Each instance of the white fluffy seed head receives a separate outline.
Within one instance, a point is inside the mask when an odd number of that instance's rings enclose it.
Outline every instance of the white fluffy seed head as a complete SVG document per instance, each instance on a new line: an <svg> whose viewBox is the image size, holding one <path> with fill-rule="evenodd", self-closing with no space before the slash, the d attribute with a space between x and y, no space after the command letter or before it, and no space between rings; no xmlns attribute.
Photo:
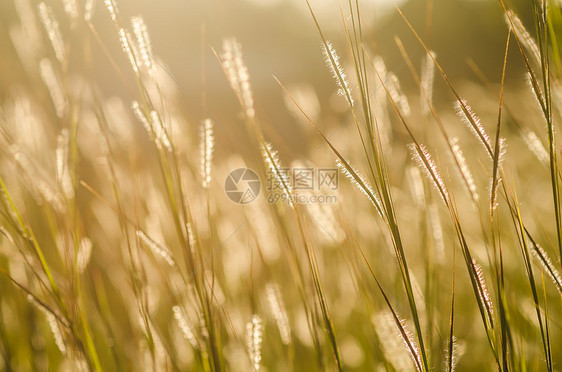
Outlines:
<svg viewBox="0 0 562 372"><path fill-rule="evenodd" d="M441 197L447 204L449 201L449 196L447 188L440 173L429 152L423 144L419 145L412 143L408 145L413 159L418 165L428 178L433 184Z"/></svg>
<svg viewBox="0 0 562 372"><path fill-rule="evenodd" d="M528 32L521 21L512 10L508 10L505 16L505 20L507 24L510 29L513 25L513 30L518 37L519 40L531 55L531 59L537 66L541 66L541 59L539 47L534 39Z"/></svg>
<svg viewBox="0 0 562 372"><path fill-rule="evenodd" d="M484 306L489 318L489 322L492 323L493 321L493 315L494 311L493 302L487 287L484 275L483 270L479 264L473 258L472 263L475 272L478 285L478 295L481 301Z"/></svg>
<svg viewBox="0 0 562 372"><path fill-rule="evenodd" d="M80 240L77 255L77 268L79 273L83 273L89 263L91 258L93 245L92 241L89 238L85 237Z"/></svg>
<svg viewBox="0 0 562 372"><path fill-rule="evenodd" d="M104 2L105 6L108 11L109 15L113 22L117 22L117 15L119 12L119 11L113 0L104 0Z"/></svg>
<svg viewBox="0 0 562 372"><path fill-rule="evenodd" d="M397 106L403 116L409 116L411 112L409 103L406 96L401 89L400 84L398 77L394 74L390 73L386 80L386 87L391 98Z"/></svg>
<svg viewBox="0 0 562 372"><path fill-rule="evenodd" d="M408 174L408 179L411 191L417 206L421 209L425 208L425 200L426 200L423 182L422 183L421 173L419 167L412 166L408 168L407 176Z"/></svg>
<svg viewBox="0 0 562 372"><path fill-rule="evenodd" d="M371 320L383 350L384 355L385 357L397 371L407 371L412 370L412 362L407 351L404 348L401 336L397 335L396 330L396 326L392 314L388 311L382 311L372 316Z"/></svg>
<svg viewBox="0 0 562 372"><path fill-rule="evenodd" d="M452 138L450 143L454 159L465 185L472 199L476 202L479 200L479 195L474 179L466 161L465 157L459 144L458 137Z"/></svg>
<svg viewBox="0 0 562 372"><path fill-rule="evenodd" d="M534 243L531 251L533 255L538 262L542 269L551 280L559 292L562 294L562 278L560 274L543 248Z"/></svg>
<svg viewBox="0 0 562 372"><path fill-rule="evenodd" d="M132 27L135 38L140 61L139 61L148 72L152 73L154 68L153 61L152 46L149 34L145 23L142 17L136 16L131 18Z"/></svg>
<svg viewBox="0 0 562 372"><path fill-rule="evenodd" d="M75 20L79 17L77 0L63 0L64 9L71 21Z"/></svg>
<svg viewBox="0 0 562 372"><path fill-rule="evenodd" d="M57 318L54 313L48 310L44 305L37 302L35 298L30 294L27 295L27 300L38 309L45 314L47 322L50 328L54 338L55 344L62 354L66 356L67 350L63 335L59 326Z"/></svg>
<svg viewBox="0 0 562 372"><path fill-rule="evenodd" d="M355 169L353 169L353 174L343 163L340 159L336 159L336 164L342 173L368 198L376 209L380 216L382 217L382 204L378 195L364 177Z"/></svg>
<svg viewBox="0 0 562 372"><path fill-rule="evenodd" d="M63 129L58 137L57 142L56 156L57 170L57 180L61 188L64 195L68 200L74 198L74 187L73 185L69 167L69 134L67 129Z"/></svg>
<svg viewBox="0 0 562 372"><path fill-rule="evenodd" d="M137 101L133 101L131 106L134 113L137 118L142 124L146 131L151 135L152 131L151 126L145 115L140 107L139 103Z"/></svg>
<svg viewBox="0 0 562 372"><path fill-rule="evenodd" d="M208 188L210 184L211 180L211 169L212 161L214 150L214 144L213 125L211 119L205 119L201 125L201 140L200 155L202 184L203 188Z"/></svg>
<svg viewBox="0 0 562 372"><path fill-rule="evenodd" d="M64 204L59 192L58 194L47 180L44 174L37 169L31 162L27 156L15 145L10 147L10 151L16 164L20 167L24 176L30 181L28 184L29 189L40 205L45 201L51 205L56 210L60 212L64 211Z"/></svg>
<svg viewBox="0 0 562 372"><path fill-rule="evenodd" d="M184 338L189 341L194 348L199 349L199 345L195 336L193 330L191 326L187 320L182 310L178 305L173 305L172 310L173 314L178 326L182 333Z"/></svg>
<svg viewBox="0 0 562 372"><path fill-rule="evenodd" d="M498 152L499 150L497 168L495 182L493 176L490 177L489 189L490 195L490 207L492 212L497 208L498 204L497 200L498 192L498 188L502 181L499 170L501 168L505 155L507 149L506 142L504 138L500 138ZM491 173L493 173L493 169Z"/></svg>
<svg viewBox="0 0 562 372"><path fill-rule="evenodd" d="M257 315L255 313L252 317L251 321L247 323L246 328L246 339L247 349L252 365L254 371L259 371L261 366L262 354L261 354L263 331L263 326L261 318Z"/></svg>
<svg viewBox="0 0 562 372"><path fill-rule="evenodd" d="M422 365L421 356L419 347L415 341L413 335L407 330L405 321L401 319L397 322L393 315L390 311L381 311L371 319L373 324L375 324L375 329L378 337L382 344L384 353L395 369L402 371L408 371L412 370L412 362L416 371L421 372L420 367Z"/></svg>
<svg viewBox="0 0 562 372"><path fill-rule="evenodd" d="M47 320L55 341L57 347L63 355L66 355L67 351L63 336L59 327L58 322L55 316L50 312L44 310Z"/></svg>
<svg viewBox="0 0 562 372"><path fill-rule="evenodd" d="M435 52L429 52L432 54L426 54L426 55L422 63L420 88L421 90L420 94L422 111L425 115L429 113L429 107L432 103L433 97L433 91L435 70L435 66L433 60L435 57Z"/></svg>
<svg viewBox="0 0 562 372"><path fill-rule="evenodd" d="M131 38L127 30L123 28L119 28L118 34L122 49L126 55L134 72L137 73L139 72L138 62L136 56L138 56L138 52L136 51L135 47L131 42Z"/></svg>
<svg viewBox="0 0 562 372"><path fill-rule="evenodd" d="M251 119L255 116L254 101L250 83L248 70L243 60L241 45L233 38L223 40L223 52L221 55L222 64L228 79L232 88L236 93L240 99L246 114Z"/></svg>
<svg viewBox="0 0 562 372"><path fill-rule="evenodd" d="M545 99L540 87L540 86L533 84L533 80L530 72L528 70L525 75L525 78L527 82L533 93L533 96L538 107L541 112L544 112L543 107L545 107Z"/></svg>
<svg viewBox="0 0 562 372"><path fill-rule="evenodd" d="M428 214L430 222L431 233L435 247L435 253L436 261L440 264L445 264L445 248L443 235L443 231L437 207L433 202L429 208Z"/></svg>
<svg viewBox="0 0 562 372"><path fill-rule="evenodd" d="M156 111L152 110L150 113L150 118L152 126L153 132L154 130L155 141L158 148L161 149L165 148L167 151L172 152L171 143L166 130L163 123L160 119L160 117Z"/></svg>
<svg viewBox="0 0 562 372"><path fill-rule="evenodd" d="M172 151L171 143L166 130L157 112L153 110L148 113L148 119L137 101L132 101L132 109L135 115L142 124L145 129L156 145L158 149L165 149L170 152Z"/></svg>
<svg viewBox="0 0 562 372"><path fill-rule="evenodd" d="M188 240L188 242L192 255L194 255L196 243L197 243L196 240L192 225L190 224L192 223L187 222L186 225L186 229Z"/></svg>
<svg viewBox="0 0 562 372"><path fill-rule="evenodd" d="M50 60L44 57L39 64L40 71L40 75L49 93L55 109L56 115L60 118L62 118L65 112L66 102L60 82L58 78L55 73L53 66Z"/></svg>
<svg viewBox="0 0 562 372"><path fill-rule="evenodd" d="M266 292L267 298L270 308L271 313L277 324L280 334L282 343L285 345L289 345L291 342L291 331L287 314L285 306L279 288L276 284L270 283L266 286Z"/></svg>
<svg viewBox="0 0 562 372"><path fill-rule="evenodd" d="M549 160L549 155L538 136L533 131L529 131L523 138L527 146L539 161L544 164L548 164Z"/></svg>
<svg viewBox="0 0 562 372"><path fill-rule="evenodd" d="M273 149L270 143L265 143L262 147L262 152L270 177L273 176L273 181L277 183L285 199L292 208L295 208L293 196L293 192L288 174L282 171L281 163L280 163L277 151Z"/></svg>
<svg viewBox="0 0 562 372"><path fill-rule="evenodd" d="M469 128L480 142L484 148L487 154L490 158L492 157L493 149L490 138L486 132L483 126L479 117L473 112L472 108L468 105L466 101L461 99L460 101L456 101L457 114L461 119Z"/></svg>
<svg viewBox="0 0 562 372"><path fill-rule="evenodd" d="M95 0L86 0L86 2L84 6L84 19L86 22L90 22L92 19L94 6L95 4Z"/></svg>
<svg viewBox="0 0 562 372"><path fill-rule="evenodd" d="M200 312L198 312L199 324L199 330L200 334L203 339L208 340L209 338L209 332L208 328L204 315Z"/></svg>
<svg viewBox="0 0 562 372"><path fill-rule="evenodd" d="M46 5L45 3L41 2L38 7L39 15L44 27L46 31L57 59L60 63L64 63L64 45L58 22L53 16L51 8Z"/></svg>
<svg viewBox="0 0 562 372"><path fill-rule="evenodd" d="M165 247L159 244L148 236L147 234L140 230L136 230L136 234L143 243L147 247L155 254L159 256L165 260L170 266L175 266L175 262L172 257L171 252Z"/></svg>
<svg viewBox="0 0 562 372"><path fill-rule="evenodd" d="M323 43L322 48L326 63L330 69L336 81L339 88L338 93L339 94L345 97L350 107L353 107L354 103L348 81L344 70L341 65L339 57L332 44L328 40L325 45Z"/></svg>

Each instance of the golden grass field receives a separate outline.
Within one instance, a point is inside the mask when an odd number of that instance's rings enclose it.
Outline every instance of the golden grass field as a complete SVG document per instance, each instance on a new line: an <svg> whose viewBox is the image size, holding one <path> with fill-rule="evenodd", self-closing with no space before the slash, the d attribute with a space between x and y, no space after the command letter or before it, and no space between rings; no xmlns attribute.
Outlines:
<svg viewBox="0 0 562 372"><path fill-rule="evenodd" d="M559 0L442 2L429 0L402 2L294 0L139 1L123 0L2 0L0 12L0 370L5 371L506 371L557 371L562 360L562 179L558 130L562 117L562 5Z"/></svg>

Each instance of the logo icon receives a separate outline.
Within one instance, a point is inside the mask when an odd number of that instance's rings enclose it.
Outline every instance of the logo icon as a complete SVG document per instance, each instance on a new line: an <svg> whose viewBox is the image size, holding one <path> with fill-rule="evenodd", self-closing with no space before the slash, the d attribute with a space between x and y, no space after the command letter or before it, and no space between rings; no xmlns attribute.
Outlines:
<svg viewBox="0 0 562 372"><path fill-rule="evenodd" d="M225 180L225 191L228 197L234 202L238 204L248 204L255 200L260 193L261 185L259 177L253 170L246 168L238 168L229 173Z"/></svg>

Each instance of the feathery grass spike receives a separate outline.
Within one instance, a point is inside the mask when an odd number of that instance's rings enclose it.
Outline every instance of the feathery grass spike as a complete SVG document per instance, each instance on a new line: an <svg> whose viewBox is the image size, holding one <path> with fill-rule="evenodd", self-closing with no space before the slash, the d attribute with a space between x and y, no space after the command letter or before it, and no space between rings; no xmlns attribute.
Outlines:
<svg viewBox="0 0 562 372"><path fill-rule="evenodd" d="M435 71L435 66L432 59L436 58L435 53L431 52L430 54L426 54L422 64L421 77L420 87L423 93L420 95L421 101L421 106L423 114L428 114L429 112L428 102L432 105L433 97L433 91Z"/></svg>
<svg viewBox="0 0 562 372"><path fill-rule="evenodd" d="M93 12L95 3L96 0L86 0L84 7L84 20L87 22L91 22L93 16Z"/></svg>
<svg viewBox="0 0 562 372"><path fill-rule="evenodd" d="M154 109L150 112L150 116L153 132L154 130L156 145L161 149L165 148L167 151L172 152L171 143L163 123L160 118L158 114Z"/></svg>
<svg viewBox="0 0 562 372"><path fill-rule="evenodd" d="M266 291L267 297L272 315L276 322L280 333L282 343L285 345L289 345L291 342L291 331L287 314L285 306L278 286L270 283L266 287Z"/></svg>
<svg viewBox="0 0 562 372"><path fill-rule="evenodd" d="M490 138L482 125L480 118L476 115L472 109L465 100L461 100L456 102L457 114L461 119L469 128L480 142L486 151L489 157L492 158L493 149Z"/></svg>
<svg viewBox="0 0 562 372"><path fill-rule="evenodd" d="M114 2L114 0L104 0L104 2L105 6L108 11L113 22L117 22L117 15L119 12L119 11Z"/></svg>
<svg viewBox="0 0 562 372"><path fill-rule="evenodd" d="M538 46L536 42L532 36L528 32L524 26L521 20L512 10L508 10L505 16L505 21L510 28L513 24L514 31L518 36L520 41L526 49L530 52L533 59L537 66L541 66L541 54Z"/></svg>
<svg viewBox="0 0 562 372"><path fill-rule="evenodd" d="M64 9L68 16L71 20L72 21L78 18L79 17L77 0L63 0Z"/></svg>
<svg viewBox="0 0 562 372"><path fill-rule="evenodd" d="M439 194L446 203L450 202L449 201L449 196L447 188L437 167L432 158L430 154L424 145L417 145L412 143L408 145L410 150L412 157L428 178L434 185Z"/></svg>
<svg viewBox="0 0 562 372"><path fill-rule="evenodd" d="M58 22L53 16L51 8L46 5L45 3L41 2L38 7L40 17L47 34L50 41L56 57L59 62L62 63L64 62L64 45Z"/></svg>
<svg viewBox="0 0 562 372"><path fill-rule="evenodd" d="M426 199L423 182L422 180L421 173L419 168L415 166L408 167L408 179L410 186L411 191L417 206L421 208L425 208L426 203Z"/></svg>
<svg viewBox="0 0 562 372"><path fill-rule="evenodd" d="M139 53L140 61L149 73L152 73L154 68L153 61L152 45L151 42L146 25L143 18L139 16L131 17L132 26L136 41L137 47Z"/></svg>
<svg viewBox="0 0 562 372"><path fill-rule="evenodd" d="M547 151L539 138L536 133L532 131L528 131L526 135L523 135L523 138L526 144L529 149L541 163L548 165L549 159L549 155Z"/></svg>
<svg viewBox="0 0 562 372"><path fill-rule="evenodd" d="M536 244L533 244L531 252L540 265L542 269L552 281L559 292L562 294L562 278L559 272L556 268L547 254L542 247Z"/></svg>
<svg viewBox="0 0 562 372"><path fill-rule="evenodd" d="M410 351L408 346L405 347L403 338L401 334L396 332L397 325L390 311L386 310L373 315L371 320L374 326L377 337L381 342L381 346L385 357L396 371L409 371L413 370L413 365Z"/></svg>
<svg viewBox="0 0 562 372"><path fill-rule="evenodd" d="M140 230L136 230L136 234L143 243L151 250L157 255L164 259L170 266L174 266L175 263L169 250L156 242L147 235L147 234Z"/></svg>
<svg viewBox="0 0 562 372"><path fill-rule="evenodd" d="M192 328L189 324L181 309L177 304L172 307L173 314L178 326L182 333L184 338L189 341L192 346L198 350L199 346L196 339Z"/></svg>
<svg viewBox="0 0 562 372"><path fill-rule="evenodd" d="M236 39L231 38L223 41L223 52L221 55L222 63L231 86L238 96L245 110L246 114L249 118L255 117L254 100L249 78L249 73L246 65L244 62L242 54L242 48Z"/></svg>
<svg viewBox="0 0 562 372"><path fill-rule="evenodd" d="M478 282L478 294L482 303L486 306L486 310L489 316L493 316L494 308L492 298L488 290L485 279L483 270L481 266L477 263L475 259L473 259L472 264L476 274L476 278ZM490 323L492 320L490 317Z"/></svg>
<svg viewBox="0 0 562 372"><path fill-rule="evenodd" d="M56 151L57 175L57 179L62 189L63 193L67 199L72 199L74 196L74 188L69 168L69 134L67 129L64 129L58 137L58 143Z"/></svg>
<svg viewBox="0 0 562 372"><path fill-rule="evenodd" d="M118 33L122 49L126 55L134 72L137 73L139 72L138 62L135 56L138 56L138 52L136 51L135 47L132 43L128 31L123 28L119 28Z"/></svg>
<svg viewBox="0 0 562 372"><path fill-rule="evenodd" d="M210 184L211 180L211 168L214 149L214 144L213 125L211 119L205 119L201 125L201 138L200 153L201 169L202 185L204 188L208 188Z"/></svg>
<svg viewBox="0 0 562 372"><path fill-rule="evenodd" d="M259 371L261 366L262 354L261 355L263 336L263 324L261 318L257 315L253 314L251 321L247 323L246 328L246 340L247 348L251 363L252 363L253 371Z"/></svg>
<svg viewBox="0 0 562 372"><path fill-rule="evenodd" d="M491 209L494 210L497 208L498 204L497 200L498 194L498 189L500 184L502 180L499 173L497 177L494 184L494 180L491 176L489 184L490 202ZM498 165L498 169L500 169L504 160L507 147L506 143L505 138L500 138L499 144Z"/></svg>
<svg viewBox="0 0 562 372"><path fill-rule="evenodd" d="M459 144L458 137L451 138L451 146L453 155L459 167L460 172L466 186L473 200L477 202L479 199L479 195L474 179L470 170L467 164L465 157Z"/></svg>
<svg viewBox="0 0 562 372"><path fill-rule="evenodd" d="M56 74L52 64L50 60L44 57L39 64L40 71L40 75L49 93L55 109L56 115L60 118L62 118L65 112L66 106L66 100L62 88L61 84Z"/></svg>
<svg viewBox="0 0 562 372"><path fill-rule="evenodd" d="M85 237L80 240L77 255L77 268L79 273L83 273L87 267L91 259L93 244L89 238Z"/></svg>
<svg viewBox="0 0 562 372"><path fill-rule="evenodd" d="M262 152L268 171L268 177L273 177L272 181L275 183L276 188L279 188L283 196L283 201L285 201L293 208L295 207L294 203L292 187L290 183L289 175L284 170L281 166L279 159L278 154L269 143L265 143L262 147Z"/></svg>
<svg viewBox="0 0 562 372"><path fill-rule="evenodd" d="M399 81L397 76L390 72L385 83L389 94L393 101L396 102L398 108L401 114L406 117L410 116L411 112L410 107L408 100L406 96L403 92Z"/></svg>
<svg viewBox="0 0 562 372"><path fill-rule="evenodd" d="M357 170L353 169L353 174L349 170L338 158L335 163L342 173L368 198L375 207L381 216L382 206L379 196L365 179Z"/></svg>
<svg viewBox="0 0 562 372"><path fill-rule="evenodd" d="M333 46L331 42L327 41L322 47L325 58L326 63L330 69L339 87L338 94L344 96L348 103L350 107L353 107L354 102L351 94L351 90L344 70L340 63L340 59Z"/></svg>
<svg viewBox="0 0 562 372"><path fill-rule="evenodd" d="M65 342L63 337L57 320L54 314L45 311L45 313L47 320L55 341L57 347L63 355L67 355L67 350Z"/></svg>

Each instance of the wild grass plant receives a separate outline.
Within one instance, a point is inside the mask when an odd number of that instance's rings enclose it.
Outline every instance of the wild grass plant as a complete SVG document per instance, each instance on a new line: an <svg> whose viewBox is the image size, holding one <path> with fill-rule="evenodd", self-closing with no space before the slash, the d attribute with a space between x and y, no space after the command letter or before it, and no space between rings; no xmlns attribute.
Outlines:
<svg viewBox="0 0 562 372"><path fill-rule="evenodd" d="M558 1L532 0L533 24L525 25L503 0L496 3L504 14L505 48L492 81L472 59L474 93L449 77L439 58L410 20L410 15L395 8L411 33L393 37L403 60L402 78L414 82L415 89L406 88L369 40L359 1L339 1L343 42L336 46L311 0L304 0L328 69L334 80L331 102L321 102L310 87L296 89L276 75L268 82L279 90L296 124L312 129L301 158L274 134L252 88L252 70L246 66L242 43L226 34L222 45L202 46L221 68L238 106L226 119L208 107L213 95L196 93L184 85L154 52L148 28L141 15L130 16L119 10L119 0L43 2L12 0L18 19L8 28L12 46L2 46L2 55L20 62L23 70L0 107L0 352L0 370L107 371L245 371L374 370L403 371L457 370L554 371L562 360L561 309L562 205L557 126L562 117L560 42L561 9ZM336 203L302 203L286 168L336 168L341 176ZM225 196L225 179L231 170L248 167L262 179L260 195L250 203L235 204ZM125 92L121 97L108 94L98 82L94 53L100 54ZM318 113L335 103L344 115L333 134ZM424 55L419 66L401 38L413 36ZM188 100L203 118L201 122L188 121L183 106ZM111 24L110 38L97 24L100 17ZM278 198L271 199L266 180L276 183ZM515 63L524 64L524 75L509 68ZM112 53L110 44L119 42L122 53ZM436 101L437 92L447 97L447 106ZM506 84L516 73L519 84ZM321 160L314 156L320 144Z"/></svg>

